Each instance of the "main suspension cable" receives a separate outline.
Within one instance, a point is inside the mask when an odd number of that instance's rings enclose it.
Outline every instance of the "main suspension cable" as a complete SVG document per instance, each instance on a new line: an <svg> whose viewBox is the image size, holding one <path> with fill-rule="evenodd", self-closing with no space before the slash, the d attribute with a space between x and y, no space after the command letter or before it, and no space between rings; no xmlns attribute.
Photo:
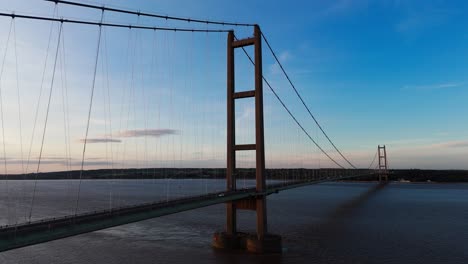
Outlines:
<svg viewBox="0 0 468 264"><path fill-rule="evenodd" d="M244 23L229 22L195 19L182 17L163 15L151 13L147 13L138 11L134 11L126 9L113 8L109 7L75 2L60 0L44 0L49 2L53 2L57 4L63 4L76 6L94 9L98 9L104 11L108 11L135 15L142 16L157 18L168 20L183 21L191 23L197 23L218 25L227 26L240 26L251 27L256 24Z"/></svg>
<svg viewBox="0 0 468 264"><path fill-rule="evenodd" d="M278 65L287 79L296 94L308 112L309 114L323 134L334 148L339 154L352 168L356 169L356 166L351 163L342 153L336 146L333 142L329 137L317 120L307 105L298 91L287 73L284 68L282 64L278 58L264 34L261 32L262 37L267 45L268 48L272 54Z"/></svg>
<svg viewBox="0 0 468 264"><path fill-rule="evenodd" d="M372 161L368 168L368 169L372 169L371 168L375 161L377 157L378 153L379 152L376 152Z"/></svg>
<svg viewBox="0 0 468 264"><path fill-rule="evenodd" d="M212 33L225 33L231 31L224 29L204 29L182 28L176 28L149 26L125 24L110 23L106 23L93 21L81 20L61 18L55 18L43 16L20 15L13 13L5 13L1 12L0 15L4 17L19 18L35 20L52 21L64 23L68 23L89 25L110 27L125 28L130 28L150 30L172 31L177 32L200 32L207 33L205 32Z"/></svg>
<svg viewBox="0 0 468 264"><path fill-rule="evenodd" d="M316 142L305 129L302 125L292 113L283 101L272 87L265 77L262 74L262 78L269 88L273 93L283 107L288 113L295 122L301 129L312 142L319 148L321 152L325 155L334 163L338 166L343 169L346 169L334 159ZM251 57L247 52L243 46L242 49L252 64L255 65L255 63ZM237 40L236 36L235 39Z"/></svg>

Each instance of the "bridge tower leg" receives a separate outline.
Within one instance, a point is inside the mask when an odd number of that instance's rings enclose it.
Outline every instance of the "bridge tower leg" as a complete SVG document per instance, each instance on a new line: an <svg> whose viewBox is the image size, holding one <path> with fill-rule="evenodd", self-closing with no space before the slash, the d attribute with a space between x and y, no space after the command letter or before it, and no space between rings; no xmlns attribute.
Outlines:
<svg viewBox="0 0 468 264"><path fill-rule="evenodd" d="M263 98L262 51L261 43L262 37L259 25L254 25L254 37L239 40L235 39L233 30L228 33L227 44L227 168L226 173L227 187L227 191L236 191L236 151L256 151L256 188L257 196L249 200L235 201L226 203L226 231L221 233L215 233L213 244L214 248L233 249L243 249L255 253L277 253L281 252L281 237L268 234L267 223L265 164L264 131ZM235 101L238 99L255 97L255 144L236 145L235 135L236 130L235 125ZM235 49L254 45L255 81L255 89L249 91L235 92L235 67L234 57ZM250 235L237 232L237 209L256 210L256 225L257 235Z"/></svg>
<svg viewBox="0 0 468 264"><path fill-rule="evenodd" d="M388 165L387 160L386 149L385 145L383 146L378 145L378 149L379 173L379 181L388 181Z"/></svg>

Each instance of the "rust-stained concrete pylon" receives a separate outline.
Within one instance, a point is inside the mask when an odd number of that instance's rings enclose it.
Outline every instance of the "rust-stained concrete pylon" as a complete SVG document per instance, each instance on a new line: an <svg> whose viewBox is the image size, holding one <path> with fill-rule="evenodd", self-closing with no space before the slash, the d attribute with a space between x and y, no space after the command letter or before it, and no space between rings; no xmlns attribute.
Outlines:
<svg viewBox="0 0 468 264"><path fill-rule="evenodd" d="M226 174L228 191L236 191L236 151L256 151L256 189L257 195L251 199L239 201L228 202L226 205L226 232L215 234L213 245L217 248L233 249L238 248L257 253L276 252L281 252L281 238L267 233L267 217L266 194L264 132L263 95L262 54L262 36L259 25L254 25L254 37L239 40L235 39L233 30L228 33L227 48L227 169ZM237 145L235 138L236 133L235 122L235 103L237 99L248 98L255 98L255 144L249 144ZM255 83L255 89L247 91L239 92L235 92L235 49L254 45ZM237 232L237 209L256 210L256 227L257 235L252 235L242 234Z"/></svg>
<svg viewBox="0 0 468 264"><path fill-rule="evenodd" d="M387 160L386 149L385 145L381 147L382 146L378 145L378 154L377 152L378 158L378 163L379 163L378 167L379 181L382 181L383 179L386 181L388 181L388 165Z"/></svg>

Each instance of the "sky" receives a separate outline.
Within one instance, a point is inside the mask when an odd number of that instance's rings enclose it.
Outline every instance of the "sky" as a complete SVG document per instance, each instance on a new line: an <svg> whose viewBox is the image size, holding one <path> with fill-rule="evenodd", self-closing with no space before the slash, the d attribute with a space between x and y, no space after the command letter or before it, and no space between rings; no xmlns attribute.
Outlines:
<svg viewBox="0 0 468 264"><path fill-rule="evenodd" d="M0 61L4 66L0 78L3 124L0 153L7 163L0 171L14 173L75 169L80 169L97 53L98 57L84 169L121 167L225 167L226 150L226 33L180 33L146 30L102 28L98 53L99 27L65 24L62 28L56 23L1 17L0 22ZM379 145L386 145L390 168L453 169L468 169L468 128L466 104L468 97L468 4L463 1L401 1L397 0L274 1L192 1L186 0L142 1L95 0L91 3L174 16L259 24L303 98L332 140L349 160L359 167L368 168ZM268 89L264 86L266 151L267 167L337 167L324 156L290 118ZM322 135L296 96L264 44L263 51L263 74L311 136L341 165L349 167ZM74 18L95 21L101 20L101 11L66 6L35 0L0 1L0 12ZM161 20L105 12L103 20L110 23L137 24L164 27L234 29L236 36L243 38L252 35L252 28L211 26ZM253 143L254 106L252 100L244 99L236 105L236 139L238 143ZM253 68L243 54L236 51L236 87L238 91L252 89L254 84ZM248 167L254 164L253 152L238 153L238 167ZM46 105L52 86L49 112Z"/></svg>

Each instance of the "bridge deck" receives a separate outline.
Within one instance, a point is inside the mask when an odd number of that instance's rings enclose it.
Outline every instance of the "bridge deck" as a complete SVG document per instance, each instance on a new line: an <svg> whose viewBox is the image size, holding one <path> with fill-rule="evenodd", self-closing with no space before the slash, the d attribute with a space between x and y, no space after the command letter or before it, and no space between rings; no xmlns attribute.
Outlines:
<svg viewBox="0 0 468 264"><path fill-rule="evenodd" d="M204 195L188 197L168 201L149 203L117 208L110 210L96 211L83 214L73 215L57 218L52 218L10 226L0 227L0 252L17 248L41 243L72 236L104 229L176 213L195 209L226 202L251 198L261 195L267 195L288 189L296 188L328 181L364 176L363 175L330 177L313 180L299 181L269 185L267 191L263 193L257 193L255 188L244 189L233 192L217 192Z"/></svg>

